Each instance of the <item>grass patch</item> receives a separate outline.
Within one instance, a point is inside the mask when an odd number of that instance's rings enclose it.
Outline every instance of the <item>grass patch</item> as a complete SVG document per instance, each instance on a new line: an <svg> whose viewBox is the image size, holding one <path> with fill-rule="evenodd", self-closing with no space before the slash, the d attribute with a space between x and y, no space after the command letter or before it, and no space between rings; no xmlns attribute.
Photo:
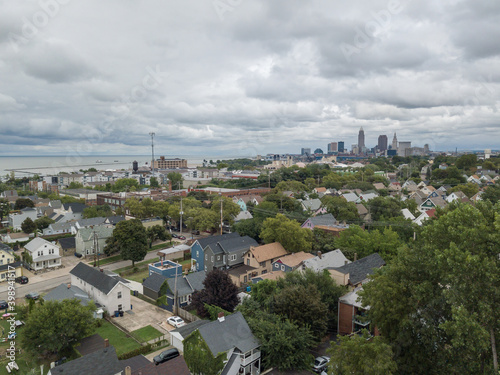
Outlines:
<svg viewBox="0 0 500 375"><path fill-rule="evenodd" d="M135 267L138 268L137 272L139 272L143 270L145 267L147 270L147 265L151 263L154 263L159 261L159 257L157 257L150 260L145 261L137 263L135 263ZM119 274L125 271L129 271L133 269L132 265L131 265L115 270L114 272Z"/></svg>
<svg viewBox="0 0 500 375"><path fill-rule="evenodd" d="M110 345L114 346L118 355L131 351L140 347L140 344L136 342L133 338L123 332L107 321L103 320L101 326L96 329L95 333L98 333L101 337L105 339L109 339Z"/></svg>
<svg viewBox="0 0 500 375"><path fill-rule="evenodd" d="M130 275L125 276L126 278L126 279L138 282L142 284L143 280L149 276L149 271L146 267L146 269L142 269L135 273Z"/></svg>
<svg viewBox="0 0 500 375"><path fill-rule="evenodd" d="M131 335L141 342L146 342L150 340L154 339L163 335L163 333L162 333L155 328L150 325L131 332Z"/></svg>

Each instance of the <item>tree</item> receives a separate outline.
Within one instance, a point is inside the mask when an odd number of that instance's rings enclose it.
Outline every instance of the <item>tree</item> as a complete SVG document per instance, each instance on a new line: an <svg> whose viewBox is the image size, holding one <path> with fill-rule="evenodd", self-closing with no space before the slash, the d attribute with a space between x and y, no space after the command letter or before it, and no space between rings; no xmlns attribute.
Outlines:
<svg viewBox="0 0 500 375"><path fill-rule="evenodd" d="M397 199L390 197L376 197L365 203L374 221L378 221L395 217L402 216L401 208L401 203Z"/></svg>
<svg viewBox="0 0 500 375"><path fill-rule="evenodd" d="M472 183L469 182L469 183L456 186L447 191L448 196L449 194L453 193L451 192L456 192L460 191L465 194L468 198L470 198L475 195L479 190L479 186L476 184Z"/></svg>
<svg viewBox="0 0 500 375"><path fill-rule="evenodd" d="M263 222L266 218L271 217L275 217L276 215L279 211L278 206L273 202L264 201L257 206L253 207L254 208L249 208L249 211L251 211L255 219L261 222Z"/></svg>
<svg viewBox="0 0 500 375"><path fill-rule="evenodd" d="M260 240L260 235L262 224L259 220L254 218L242 220L234 224L233 229L235 231L242 236L248 236L258 241Z"/></svg>
<svg viewBox="0 0 500 375"><path fill-rule="evenodd" d="M55 223L55 221L46 216L42 216L34 221L35 224L37 229L41 231L42 230L46 228L51 224Z"/></svg>
<svg viewBox="0 0 500 375"><path fill-rule="evenodd" d="M27 207L29 208L33 208L34 207L34 203L31 199L27 198L18 198L15 203L14 209L16 210L20 210Z"/></svg>
<svg viewBox="0 0 500 375"><path fill-rule="evenodd" d="M171 239L171 235L166 230L163 226L157 225L150 227L147 228L146 231L149 242L149 248L151 248L154 241L158 240L165 241Z"/></svg>
<svg viewBox="0 0 500 375"><path fill-rule="evenodd" d="M241 211L239 205L233 202L232 199L221 196L216 199L212 202L211 210L217 213L220 218L221 203L222 201L222 209L223 221L229 223L229 225L233 225L234 219Z"/></svg>
<svg viewBox="0 0 500 375"><path fill-rule="evenodd" d="M0 221L3 221L4 217L8 216L10 212L10 205L9 201L5 198L0 198Z"/></svg>
<svg viewBox="0 0 500 375"><path fill-rule="evenodd" d="M484 201L489 201L494 204L500 201L500 186L496 185L492 185L487 187L481 197Z"/></svg>
<svg viewBox="0 0 500 375"><path fill-rule="evenodd" d="M383 342L383 340L380 336L371 338L367 330L363 330L362 335L346 336L338 336L338 342L332 344L328 352L331 357L331 359L328 373L332 375L351 374L378 375L387 375L396 374L397 366L393 358L393 354L391 346Z"/></svg>
<svg viewBox="0 0 500 375"><path fill-rule="evenodd" d="M32 219L28 217L28 218L25 219L21 225L21 228L24 233L33 233L37 228L37 226Z"/></svg>
<svg viewBox="0 0 500 375"><path fill-rule="evenodd" d="M469 154L467 155L463 155L459 157L456 161L456 167L460 169L469 169L469 168L477 166L477 155L473 154Z"/></svg>
<svg viewBox="0 0 500 375"><path fill-rule="evenodd" d="M260 236L265 243L280 242L285 249L291 252L308 251L312 250L312 240L313 238L312 233L309 229L301 228L300 224L297 221L288 219L285 215L277 214L276 218L267 218L262 225L262 231Z"/></svg>
<svg viewBox="0 0 500 375"><path fill-rule="evenodd" d="M75 181L71 182L68 186L68 189L80 189L84 187L82 183L76 182Z"/></svg>
<svg viewBox="0 0 500 375"><path fill-rule="evenodd" d="M136 179L132 178L122 178L124 179L119 179L111 186L111 190L115 193L130 191L136 191L139 187L139 183Z"/></svg>
<svg viewBox="0 0 500 375"><path fill-rule="evenodd" d="M104 217L108 217L113 215L113 213L109 205L105 204L106 205L98 205L94 206L86 207L83 212L83 218L88 219L86 218Z"/></svg>
<svg viewBox="0 0 500 375"><path fill-rule="evenodd" d="M323 205L326 209L328 213L331 213L339 222L345 221L350 223L358 221L360 218L355 203L351 202L347 202L343 197L337 197L326 195L321 199Z"/></svg>
<svg viewBox="0 0 500 375"><path fill-rule="evenodd" d="M126 220L119 222L113 232L113 235L106 242L107 245L104 251L109 252L113 249L117 249L124 260L131 260L133 268L135 266L135 262L143 260L147 253L148 247L148 238L146 232L146 230L139 219L133 219L131 220Z"/></svg>
<svg viewBox="0 0 500 375"><path fill-rule="evenodd" d="M205 304L214 305L232 313L239 302L238 295L238 289L232 281L227 273L218 269L214 269L207 274L205 280L203 281L204 289L193 294L192 301L192 305L197 309L197 313L201 316L205 318L208 314L205 308Z"/></svg>
<svg viewBox="0 0 500 375"><path fill-rule="evenodd" d="M150 180L150 187L153 188L158 188L160 186L157 178L155 177L151 177Z"/></svg>
<svg viewBox="0 0 500 375"><path fill-rule="evenodd" d="M210 349L197 329L185 338L183 343L184 347L184 358L189 369L192 374L217 375L221 372L224 367L224 361L226 358L226 353L219 353L214 357Z"/></svg>
<svg viewBox="0 0 500 375"><path fill-rule="evenodd" d="M85 306L83 306L78 299L66 299L62 301L46 301L42 304L38 303L28 317L25 322L21 339L23 349L35 354L44 356L59 352L70 347L77 341L87 336L93 332L95 328L95 320L93 317L93 313L95 306L92 302Z"/></svg>
<svg viewBox="0 0 500 375"><path fill-rule="evenodd" d="M182 189L183 187L183 178L181 174L177 172L171 172L167 174L168 181L169 180L171 183L172 189Z"/></svg>

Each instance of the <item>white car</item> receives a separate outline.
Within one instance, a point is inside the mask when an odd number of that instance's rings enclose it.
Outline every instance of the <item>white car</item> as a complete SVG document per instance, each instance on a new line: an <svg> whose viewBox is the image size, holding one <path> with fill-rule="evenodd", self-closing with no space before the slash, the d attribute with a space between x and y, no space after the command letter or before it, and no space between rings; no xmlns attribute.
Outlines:
<svg viewBox="0 0 500 375"><path fill-rule="evenodd" d="M177 316L174 316L167 318L167 323L168 323L174 327L177 328L184 326L186 324L183 319Z"/></svg>

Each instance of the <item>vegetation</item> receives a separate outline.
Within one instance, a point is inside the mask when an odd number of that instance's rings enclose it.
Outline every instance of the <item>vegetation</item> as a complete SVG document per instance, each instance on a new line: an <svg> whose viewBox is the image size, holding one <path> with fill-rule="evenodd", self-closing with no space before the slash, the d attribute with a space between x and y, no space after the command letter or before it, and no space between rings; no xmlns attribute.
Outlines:
<svg viewBox="0 0 500 375"><path fill-rule="evenodd" d="M28 218L25 219L21 225L21 228L24 233L32 233L37 229L37 225L35 223L32 219L28 217Z"/></svg>
<svg viewBox="0 0 500 375"><path fill-rule="evenodd" d="M140 220L136 219L131 220L125 220L118 223L115 228L111 237L106 240L106 245L103 252L108 255L119 252L123 260L132 260L132 268L136 262L143 260L147 253L148 247L148 239L146 231Z"/></svg>
<svg viewBox="0 0 500 375"><path fill-rule="evenodd" d="M260 236L265 243L280 242L284 248L291 252L308 251L312 250L312 242L313 238L312 233L309 229L301 228L300 225L297 221L289 219L285 216L281 214L277 214L276 218L267 218L262 225L262 230Z"/></svg>

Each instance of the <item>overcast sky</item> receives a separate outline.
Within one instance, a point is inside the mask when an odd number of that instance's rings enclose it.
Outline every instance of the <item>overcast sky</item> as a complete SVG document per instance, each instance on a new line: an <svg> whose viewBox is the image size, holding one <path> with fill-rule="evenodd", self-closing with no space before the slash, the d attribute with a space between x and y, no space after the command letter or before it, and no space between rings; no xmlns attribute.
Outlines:
<svg viewBox="0 0 500 375"><path fill-rule="evenodd" d="M119 0L97 1L57 0L23 1L0 0L0 155L109 154L148 154L150 150L150 132L155 132L155 154L160 155L252 155L279 152L299 153L302 146L326 150L328 142L345 141L347 148L356 143L359 127L364 127L367 147L374 147L380 134L388 134L390 144L395 131L400 141L412 141L413 147L428 144L432 150L499 148L500 134L500 2L488 0L360 0L356 1L294 0L153 0L145 1Z"/></svg>

